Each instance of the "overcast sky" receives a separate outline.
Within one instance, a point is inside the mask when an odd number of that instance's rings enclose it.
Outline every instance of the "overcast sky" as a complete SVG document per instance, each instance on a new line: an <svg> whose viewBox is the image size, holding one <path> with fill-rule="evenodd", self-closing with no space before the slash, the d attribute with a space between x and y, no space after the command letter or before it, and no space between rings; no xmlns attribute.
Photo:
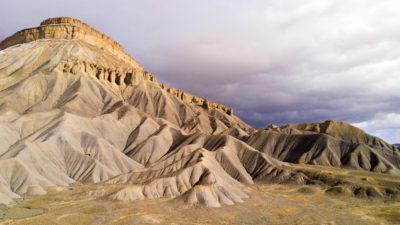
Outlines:
<svg viewBox="0 0 400 225"><path fill-rule="evenodd" d="M237 115L254 126L263 127L271 123L277 124L310 122L331 119L347 121L391 142L400 142L400 0L243 0L168 0L135 0L78 0L59 1L53 0L6 0L1 2L0 25L0 40L21 29L38 25L45 18L59 16L69 16L78 18L120 42L133 57L147 70L157 75L158 80L200 96L206 97L233 107Z"/></svg>

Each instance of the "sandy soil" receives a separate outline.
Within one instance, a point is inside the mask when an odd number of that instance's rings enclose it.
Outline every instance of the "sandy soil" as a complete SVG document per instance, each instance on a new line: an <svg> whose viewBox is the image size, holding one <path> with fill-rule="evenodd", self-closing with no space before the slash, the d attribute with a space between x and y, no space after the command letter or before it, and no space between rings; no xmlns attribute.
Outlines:
<svg viewBox="0 0 400 225"><path fill-rule="evenodd" d="M77 185L67 188L54 188L46 195L28 199L17 203L14 207L8 208L3 205L0 209L0 224L95 224L400 224L400 203L375 199L364 199L339 195L328 194L319 186L307 186L264 184L259 184L246 187L246 191L250 193L251 198L241 204L219 208L191 207L185 206L168 199L162 199L131 202L111 201L103 196L118 187L111 185Z"/></svg>

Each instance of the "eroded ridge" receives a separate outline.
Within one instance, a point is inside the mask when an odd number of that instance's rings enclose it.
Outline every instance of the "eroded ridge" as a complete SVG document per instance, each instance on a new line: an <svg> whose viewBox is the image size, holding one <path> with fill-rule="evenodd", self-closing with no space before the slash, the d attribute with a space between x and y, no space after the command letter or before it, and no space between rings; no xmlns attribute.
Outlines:
<svg viewBox="0 0 400 225"><path fill-rule="evenodd" d="M125 67L111 68L107 67L91 62L84 61L79 59L71 59L66 61L63 61L57 65L54 69L60 71L68 73L77 74L81 72L95 77L100 80L107 81L123 88L130 85L135 85L140 80L144 80L154 82L167 92L170 94L175 96L183 101L183 102L202 107L205 109L209 109L218 110L228 114L229 115L233 115L233 109L224 105L204 99L183 91L166 85L158 82L154 75L144 70L130 67L124 68Z"/></svg>
<svg viewBox="0 0 400 225"><path fill-rule="evenodd" d="M88 62L82 60L70 59L59 64L57 68L65 72L78 73L79 71L88 72L92 72L98 79L107 80L112 83L123 86L132 84L132 79L136 77L142 77L146 80L159 84L161 88L185 102L208 109L215 109L231 115L234 111L230 107L198 97L184 91L157 82L154 75L144 70L131 56L127 54L122 46L117 42L106 35L100 32L83 22L79 20L67 17L48 18L41 22L39 27L25 29L20 31L0 42L0 50L16 45L30 42L41 39L77 39L97 47L109 53L121 61L125 68L107 68Z"/></svg>

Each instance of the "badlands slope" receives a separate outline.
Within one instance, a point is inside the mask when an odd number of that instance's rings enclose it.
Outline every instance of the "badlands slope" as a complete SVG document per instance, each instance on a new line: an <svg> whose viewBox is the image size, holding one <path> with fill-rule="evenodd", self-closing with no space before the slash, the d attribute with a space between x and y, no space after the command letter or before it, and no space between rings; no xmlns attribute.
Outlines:
<svg viewBox="0 0 400 225"><path fill-rule="evenodd" d="M120 45L105 35L77 20L69 18L54 18L43 21L39 27L27 29L16 33L0 43L0 203L12 204L21 199L49 193L57 187L64 187L78 183L108 187L91 195L115 201L129 202L150 199L169 199L189 205L216 207L244 202L254 194L246 188L261 183L320 185L324 192L368 198L397 199L400 191L400 150L380 139L367 134L361 130L343 122L332 121L256 129L239 119L231 108L190 94L158 82L155 76L146 71L126 53Z"/></svg>

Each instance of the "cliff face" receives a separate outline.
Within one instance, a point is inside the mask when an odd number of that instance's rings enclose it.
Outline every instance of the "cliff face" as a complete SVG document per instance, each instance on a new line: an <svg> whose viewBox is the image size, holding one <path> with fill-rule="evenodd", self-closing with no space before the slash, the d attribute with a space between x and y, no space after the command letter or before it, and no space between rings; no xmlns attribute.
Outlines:
<svg viewBox="0 0 400 225"><path fill-rule="evenodd" d="M183 91L158 83L154 75L146 71L129 55L125 51L121 45L106 35L96 30L80 20L66 17L59 17L57 18L50 18L41 22L39 27L25 29L20 31L0 42L0 50L19 44L27 43L41 39L77 39L97 47L113 55L121 62L118 68L105 68L94 64L90 62L76 61L67 61L57 67L65 71L68 70L77 73L82 70L91 74L99 79L106 80L112 83L123 86L130 85L135 76L140 76L147 80L154 82L158 84L169 93L180 98L183 102L190 103L208 109L215 109L231 115L233 110L227 106L217 103L195 96Z"/></svg>
<svg viewBox="0 0 400 225"><path fill-rule="evenodd" d="M128 86L136 85L140 79L152 82L170 94L177 97L184 102L207 109L217 110L225 113L229 115L233 115L233 109L224 105L210 101L204 98L198 97L186 92L166 85L158 82L154 75L142 69L130 67L113 67L109 68L95 63L75 59L66 61L65 61L57 65L54 69L62 72L66 72L74 74L83 73L93 76L100 80L109 82L116 85L122 89L126 88Z"/></svg>
<svg viewBox="0 0 400 225"><path fill-rule="evenodd" d="M78 20L70 18L60 17L62 18L54 18L48 19L42 22L39 27L24 29L7 38L0 43L0 48L1 50L14 45L25 43L41 39L79 39L96 46L103 50L107 51L125 62L136 68L141 68L139 64L132 59L124 50L122 46L107 36L99 32L82 22Z"/></svg>

